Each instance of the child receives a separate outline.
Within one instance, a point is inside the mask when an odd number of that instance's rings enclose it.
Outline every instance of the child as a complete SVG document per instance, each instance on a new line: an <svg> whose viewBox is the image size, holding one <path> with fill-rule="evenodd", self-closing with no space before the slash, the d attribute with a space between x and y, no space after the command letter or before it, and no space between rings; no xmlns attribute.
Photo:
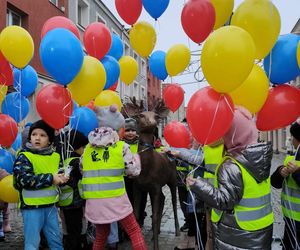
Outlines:
<svg viewBox="0 0 300 250"><path fill-rule="evenodd" d="M104 249L106 240L110 230L110 223L119 221L131 239L133 249L140 250L147 249L141 230L135 218L131 204L126 193L123 175L125 171L126 176L135 176L139 175L141 168L138 156L134 157L131 152L128 145L124 141L119 141L119 137L117 131L124 126L124 117L117 110L117 106L112 104L108 109L100 108L95 109L100 127L91 132L88 137L89 143L86 148L83 155L83 178L82 180L83 194L86 201L86 208L85 215L87 219L96 225L96 239L93 246L93 250Z"/></svg>
<svg viewBox="0 0 300 250"><path fill-rule="evenodd" d="M42 230L47 239L50 249L55 249L59 250L63 249L62 244L57 211L55 205L59 198L57 186L66 182L67 178L62 174L58 174L60 159L59 154L55 153L52 148L52 144L54 136L54 129L47 125L43 120L39 120L31 125L28 135L28 142L23 150L21 150L15 162L13 171L15 188L19 191L20 195L19 205L22 213L24 226L25 250L38 249L40 241L40 232Z"/></svg>
<svg viewBox="0 0 300 250"><path fill-rule="evenodd" d="M284 217L285 223L285 229L283 241L283 249L300 249L300 211L299 209L300 203L300 152L299 148L300 142L300 124L296 122L290 126L290 131L292 138L292 142L295 149L297 149L295 155L289 155L285 158L283 166L279 166L276 171L272 174L271 179L271 183L273 187L278 188L282 188L281 199L282 209Z"/></svg>
<svg viewBox="0 0 300 250"><path fill-rule="evenodd" d="M5 236L4 234L6 231L4 227L4 217L5 209L9 209L7 207L8 204L7 203L0 200L0 242L1 242L5 240ZM4 169L0 168L0 181L4 178L10 174Z"/></svg>
<svg viewBox="0 0 300 250"><path fill-rule="evenodd" d="M65 175L69 175L69 179L65 185L61 187L62 194L61 192L60 198L59 205L63 214L64 221L66 228L66 234L63 239L64 245L64 250L70 250L83 249L87 245L86 234L82 235L83 227L84 209L85 201L81 197L81 192L82 192L80 184L81 184L82 175L80 169L80 158L84 151L85 146L88 144L88 140L83 134L78 131L72 130L67 137L69 140L69 152L72 152L67 157L64 162L64 170Z"/></svg>

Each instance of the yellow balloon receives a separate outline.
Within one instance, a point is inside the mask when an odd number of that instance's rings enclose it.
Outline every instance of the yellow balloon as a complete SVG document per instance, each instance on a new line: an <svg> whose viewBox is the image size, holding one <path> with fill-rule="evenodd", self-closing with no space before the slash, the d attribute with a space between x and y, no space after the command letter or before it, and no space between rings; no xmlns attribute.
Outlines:
<svg viewBox="0 0 300 250"><path fill-rule="evenodd" d="M0 83L0 104L1 104L5 97L8 89L8 86L4 85L1 85Z"/></svg>
<svg viewBox="0 0 300 250"><path fill-rule="evenodd" d="M145 57L149 56L155 46L156 42L156 33L152 25L147 22L143 21L135 23L130 31L129 36L130 42L133 48L140 56Z"/></svg>
<svg viewBox="0 0 300 250"><path fill-rule="evenodd" d="M129 85L134 81L138 74L138 64L134 58L130 56L124 56L119 60L120 70L120 78L125 84Z"/></svg>
<svg viewBox="0 0 300 250"><path fill-rule="evenodd" d="M34 52L34 45L33 40L30 34L23 28L19 26L8 26L4 29L3 29L0 35L0 49L2 53L9 62L16 67L21 69L25 67L29 63L33 56Z"/></svg>
<svg viewBox="0 0 300 250"><path fill-rule="evenodd" d="M100 61L93 57L89 56L85 56L84 59L83 64L79 72L72 82L67 86L71 93L73 98L79 105L83 105L87 104L99 94L103 89L105 85L106 79L106 73L104 67Z"/></svg>
<svg viewBox="0 0 300 250"><path fill-rule="evenodd" d="M189 48L182 44L178 44L173 46L167 51L165 62L167 71L170 76L174 76L180 73L185 70L185 68L189 65L191 56Z"/></svg>
<svg viewBox="0 0 300 250"><path fill-rule="evenodd" d="M298 44L297 53L297 57L298 65L300 68L300 41Z"/></svg>
<svg viewBox="0 0 300 250"><path fill-rule="evenodd" d="M13 183L13 176L11 175L9 175L5 177L0 181L0 200L1 200L8 203L17 203L19 198L19 192L14 188Z"/></svg>
<svg viewBox="0 0 300 250"><path fill-rule="evenodd" d="M269 0L244 0L238 7L234 13L231 20L231 24L242 28L249 32L253 39L256 47L256 53L255 58L262 59L267 56L275 44L278 38L280 31L281 23L280 19L280 15L275 5Z"/></svg>
<svg viewBox="0 0 300 250"><path fill-rule="evenodd" d="M234 0L211 0L211 2L215 9L216 17L215 22L214 29L216 29L224 25L229 19L233 11L234 4Z"/></svg>
<svg viewBox="0 0 300 250"><path fill-rule="evenodd" d="M234 104L243 106L249 110L253 114L257 113L261 109L265 102L267 98L269 91L269 81L263 69L257 65L254 65L252 70L248 77L239 87L229 94L232 98Z"/></svg>
<svg viewBox="0 0 300 250"><path fill-rule="evenodd" d="M94 104L95 106L99 106L106 107L115 104L118 106L118 110L121 111L122 105L122 104L121 100L119 96L115 91L109 90L103 90L96 98Z"/></svg>
<svg viewBox="0 0 300 250"><path fill-rule="evenodd" d="M203 47L201 58L201 64L203 73L208 82L217 92L224 93L230 92L237 88L248 76L252 69L254 64L255 46L253 40L247 31L235 26L225 26L227 27L222 27L214 31L207 39Z"/></svg>

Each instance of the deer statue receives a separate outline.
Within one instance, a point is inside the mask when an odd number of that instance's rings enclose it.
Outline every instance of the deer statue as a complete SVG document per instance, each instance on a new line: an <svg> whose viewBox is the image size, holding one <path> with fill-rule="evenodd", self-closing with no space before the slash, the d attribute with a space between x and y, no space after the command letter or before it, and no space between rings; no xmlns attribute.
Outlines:
<svg viewBox="0 0 300 250"><path fill-rule="evenodd" d="M134 97L132 98L130 103L125 104L123 107L123 115L136 119L138 125L139 135L139 139L138 152L140 156L142 169L140 175L134 179L133 185L134 201L134 212L137 218L139 218L139 214L141 201L141 190L149 193L151 201L152 211L152 224L154 247L155 250L159 250L158 239L158 235L160 231L161 220L164 206L165 197L162 191L163 186L168 185L170 189L174 214L176 236L179 236L179 228L177 212L176 197L176 186L177 182L176 173L176 168L175 163L170 161L165 153L159 153L153 148L154 137L154 133L159 121L167 116L169 111L165 106L161 99L151 111L144 111L144 106L142 100L139 105Z"/></svg>

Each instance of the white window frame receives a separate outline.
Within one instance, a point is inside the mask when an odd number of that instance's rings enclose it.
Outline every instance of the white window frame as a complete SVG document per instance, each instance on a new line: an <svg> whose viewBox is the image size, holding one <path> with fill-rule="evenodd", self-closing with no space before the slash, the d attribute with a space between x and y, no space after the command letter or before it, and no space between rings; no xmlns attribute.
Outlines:
<svg viewBox="0 0 300 250"><path fill-rule="evenodd" d="M144 86L141 86L140 89L140 99L144 101L146 101L147 98L146 89ZM143 95L144 93L144 97Z"/></svg>
<svg viewBox="0 0 300 250"><path fill-rule="evenodd" d="M139 96L139 85L137 81L135 81L132 83L133 87L133 96Z"/></svg>
<svg viewBox="0 0 300 250"><path fill-rule="evenodd" d="M18 13L17 12L12 10L8 8L7 9L7 15L6 22L7 26L15 25L17 24L13 24L12 21L13 17L12 16L13 14L19 17L20 18L20 22L19 22L18 26L22 26L22 16Z"/></svg>
<svg viewBox="0 0 300 250"><path fill-rule="evenodd" d="M142 77L143 75L146 79L147 73L146 66L146 62L142 57L141 59L140 62L141 60L141 65L140 69L142 70L140 70Z"/></svg>
<svg viewBox="0 0 300 250"><path fill-rule="evenodd" d="M90 12L90 7L89 3L85 0L77 0L76 11L76 23L82 30L82 28L86 28L90 22L90 15L89 10ZM82 4L84 4L87 10L85 11L87 11L87 15L85 19L84 18L85 22L86 23L79 23L78 16L78 6L79 4L82 8Z"/></svg>
<svg viewBox="0 0 300 250"><path fill-rule="evenodd" d="M101 19L101 22L106 25L107 23L107 22L97 11L96 13L96 22L99 22L99 19Z"/></svg>

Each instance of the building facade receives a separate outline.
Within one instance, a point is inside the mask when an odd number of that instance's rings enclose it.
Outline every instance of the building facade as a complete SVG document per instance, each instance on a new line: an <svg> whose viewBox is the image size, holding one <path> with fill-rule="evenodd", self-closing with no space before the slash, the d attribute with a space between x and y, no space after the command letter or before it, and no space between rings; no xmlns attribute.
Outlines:
<svg viewBox="0 0 300 250"><path fill-rule="evenodd" d="M120 37L124 44L124 55L132 56L137 62L139 67L139 73L136 79L133 83L128 86L124 83L120 81L116 90L119 94L122 100L126 102L130 99L128 98L134 96L139 100L144 100L145 103L147 103L147 71L146 60L138 55L131 47L129 39L128 31L124 27L107 7L102 1L96 0L73 0L69 2L69 17L77 26L80 31L82 40L84 31L90 23L97 22L102 22L110 29L111 33L115 33Z"/></svg>

